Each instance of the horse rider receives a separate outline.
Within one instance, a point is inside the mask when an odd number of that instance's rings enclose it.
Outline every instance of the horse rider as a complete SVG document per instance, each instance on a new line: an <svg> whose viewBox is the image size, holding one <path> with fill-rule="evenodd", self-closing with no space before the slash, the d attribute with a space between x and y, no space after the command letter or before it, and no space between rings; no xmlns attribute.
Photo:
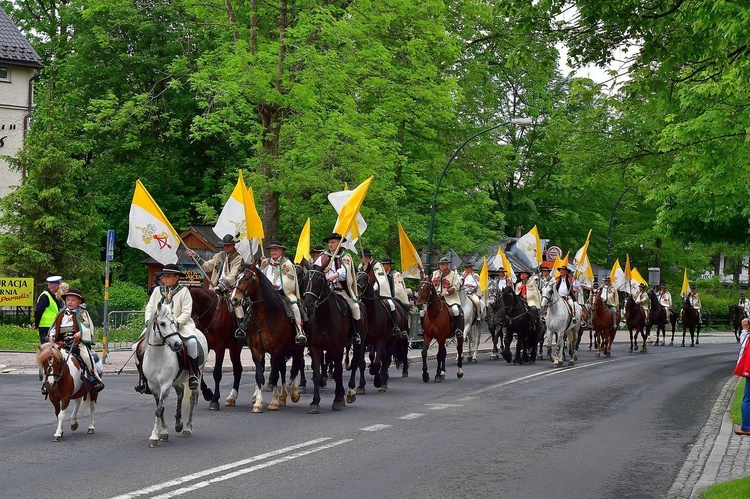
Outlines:
<svg viewBox="0 0 750 499"><path fill-rule="evenodd" d="M473 262L469 261L464 264L464 272L462 278L467 297L470 299L475 309L477 320L483 320L483 309L479 294L481 291L479 287L479 275L473 271L474 266Z"/></svg>
<svg viewBox="0 0 750 499"><path fill-rule="evenodd" d="M702 322L701 301L695 285L691 284L688 292L685 296L686 299L688 299L692 307L698 312L699 322ZM682 309L680 315L680 319L682 322L684 309Z"/></svg>
<svg viewBox="0 0 750 499"><path fill-rule="evenodd" d="M352 313L354 332L352 339L352 344L361 344L361 314L353 273L354 267L350 255L341 256L340 244L347 240L339 234L334 232L322 240L328 245L328 249L320 255L314 264L324 269L325 277L334 292L344 298ZM333 256L338 247L340 253Z"/></svg>
<svg viewBox="0 0 750 499"><path fill-rule="evenodd" d="M612 319L612 328L614 332L619 324L619 295L616 287L611 283L611 278L608 274L604 279L604 284L601 289L600 294L605 305L609 309Z"/></svg>
<svg viewBox="0 0 750 499"><path fill-rule="evenodd" d="M559 267L560 275L556 280L556 288L559 296L563 298L568 305L573 316L575 316L575 308L576 296L579 286L578 280L572 275L569 268L565 265Z"/></svg>
<svg viewBox="0 0 750 499"><path fill-rule="evenodd" d="M538 286L536 277L530 277L530 271L527 269L522 269L519 274L520 278L516 285L515 290L516 294L522 297L535 319L539 317L539 310L541 310L541 293Z"/></svg>
<svg viewBox="0 0 750 499"><path fill-rule="evenodd" d="M38 297L35 309L34 318L34 325L31 326L37 328L41 345L48 342L49 332L54 320L58 316L58 311L62 308L64 304L57 300L56 295L59 289L63 277L56 275L47 277L46 281L47 283L45 287Z"/></svg>
<svg viewBox="0 0 750 499"><path fill-rule="evenodd" d="M645 318L645 325L649 326L650 300L646 288L645 284L641 283L639 285L639 289L634 293L633 298L636 304L640 306L644 314Z"/></svg>
<svg viewBox="0 0 750 499"><path fill-rule="evenodd" d="M506 270L502 266L497 269L497 276L494 278L497 284L497 288L500 293L507 286L511 286L512 284L509 277L506 274Z"/></svg>
<svg viewBox="0 0 750 499"><path fill-rule="evenodd" d="M393 291L386 272L381 262L372 259L372 254L370 248L363 248L362 255L360 260L359 271L366 272L369 264L375 278L373 286L376 296L381 299L389 313L393 324L392 335L395 337L402 337L402 332L398 325L398 319L396 309L396 305L393 298Z"/></svg>
<svg viewBox="0 0 750 499"><path fill-rule="evenodd" d="M540 272L541 272L541 276L539 278L539 288L542 289L550 285L555 281L551 273L553 262L544 261L542 264Z"/></svg>
<svg viewBox="0 0 750 499"><path fill-rule="evenodd" d="M301 311L299 305L300 298L299 286L296 273L293 262L285 255L286 249L280 241L272 241L266 249L269 251L269 257L261 259L260 270L269 280L273 286L280 294L287 304L292 313L296 331L295 342L298 344L303 345L307 343L307 338L303 329L303 323Z"/></svg>
<svg viewBox="0 0 750 499"><path fill-rule="evenodd" d="M405 309L408 312L410 308L409 296L412 294L411 290L406 287L402 274L392 269L392 262L390 258L386 257L381 262L382 265L388 279L389 286L391 290L391 294Z"/></svg>
<svg viewBox="0 0 750 499"><path fill-rule="evenodd" d="M443 257L438 261L439 268L431 274L431 279L432 283L439 295L445 302L451 312L451 326L454 330L457 338L462 337L464 326L464 318L458 294L460 284L457 274L449 268L450 261L447 257Z"/></svg>
<svg viewBox="0 0 750 499"><path fill-rule="evenodd" d="M66 306L58 313L49 329L49 342L62 342L80 362L86 377L91 383L93 392L100 392L104 387L93 357L90 348L95 344L93 323L88 312L83 305L86 301L80 291L72 289L62 296Z"/></svg>
<svg viewBox="0 0 750 499"><path fill-rule="evenodd" d="M596 299L601 293L600 287L598 281L594 280L588 299L586 303L586 307L590 312L594 310ZM593 313L589 313L589 315L587 323L587 327L593 327Z"/></svg>
<svg viewBox="0 0 750 499"><path fill-rule="evenodd" d="M743 312L744 313L744 317L750 317L750 300L746 300L745 293L741 293L738 305Z"/></svg>
<svg viewBox="0 0 750 499"><path fill-rule="evenodd" d="M319 246L316 246L311 249L311 253L310 262L316 262L318 258L325 250L323 246L317 245Z"/></svg>
<svg viewBox="0 0 750 499"><path fill-rule="evenodd" d="M671 294L667 289L667 284L661 282L660 286L660 290L657 296L659 302L665 309L668 318L669 320L670 314L674 314L674 309Z"/></svg>
<svg viewBox="0 0 750 499"><path fill-rule="evenodd" d="M193 300L188 288L179 284L181 273L176 264L167 264L162 269L162 278L163 284L151 294L145 310L145 319L147 324L151 319L159 303L170 306L178 327L178 332L188 356L188 367L189 375L188 382L190 390L196 390L199 386L199 380L200 370L198 342L195 336L196 327L192 317ZM144 393L149 393L147 385L143 377L140 365L137 363L141 377L135 390Z"/></svg>
<svg viewBox="0 0 750 499"><path fill-rule="evenodd" d="M221 295L226 295L233 287L237 279L239 269L243 263L243 258L236 249L236 245L239 241L235 237L230 234L226 234L222 239L223 251L219 251L209 260L204 260L191 249L186 250L188 257L195 257L203 270L211 274L209 288Z"/></svg>

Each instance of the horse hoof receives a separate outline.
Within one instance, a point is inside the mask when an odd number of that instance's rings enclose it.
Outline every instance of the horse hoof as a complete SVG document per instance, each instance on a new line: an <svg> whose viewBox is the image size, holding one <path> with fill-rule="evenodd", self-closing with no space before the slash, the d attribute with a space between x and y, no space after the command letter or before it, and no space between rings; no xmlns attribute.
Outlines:
<svg viewBox="0 0 750 499"><path fill-rule="evenodd" d="M209 403L209 410L216 411L220 410L219 403L216 401L212 401L210 402ZM225 406L230 407L229 402L230 401L226 401L225 404Z"/></svg>
<svg viewBox="0 0 750 499"><path fill-rule="evenodd" d="M633 348L631 347L629 350L630 354L631 353L633 352Z"/></svg>
<svg viewBox="0 0 750 499"><path fill-rule="evenodd" d="M661 343L661 346L665 346L665 342L663 340Z"/></svg>
<svg viewBox="0 0 750 499"><path fill-rule="evenodd" d="M605 356L608 357L612 356L611 355L611 352L605 352Z"/></svg>
<svg viewBox="0 0 750 499"><path fill-rule="evenodd" d="M187 438L192 437L192 431L187 429L186 428L183 432L182 430L182 436Z"/></svg>
<svg viewBox="0 0 750 499"><path fill-rule="evenodd" d="M457 378L460 379L464 376L464 372L462 371L458 371L457 374Z"/></svg>
<svg viewBox="0 0 750 499"><path fill-rule="evenodd" d="M319 405L315 405L311 404L309 410L308 409L308 414L319 414L320 410Z"/></svg>
<svg viewBox="0 0 750 499"><path fill-rule="evenodd" d="M409 376L408 372L402 372L402 378L408 378Z"/></svg>
<svg viewBox="0 0 750 499"><path fill-rule="evenodd" d="M300 399L299 393L295 394L291 394L290 397L290 398L293 403L297 403Z"/></svg>
<svg viewBox="0 0 750 499"><path fill-rule="evenodd" d="M699 342L697 339L695 343L697 346L699 343Z"/></svg>
<svg viewBox="0 0 750 499"><path fill-rule="evenodd" d="M356 395L365 395L366 393L366 389L364 388L359 388L359 386L356 390Z"/></svg>
<svg viewBox="0 0 750 499"><path fill-rule="evenodd" d="M646 353L647 351L646 347L643 347L641 351L641 353Z"/></svg>
<svg viewBox="0 0 750 499"><path fill-rule="evenodd" d="M298 394L306 394L306 387L304 386L299 386L297 392L298 390ZM292 400L295 402L297 401ZM299 400L299 397L298 398Z"/></svg>
<svg viewBox="0 0 750 499"><path fill-rule="evenodd" d="M53 442L60 442L62 436L53 436Z"/></svg>
<svg viewBox="0 0 750 499"><path fill-rule="evenodd" d="M670 341L669 346L673 346L673 341Z"/></svg>
<svg viewBox="0 0 750 499"><path fill-rule="evenodd" d="M430 378L428 373L423 373L422 378L424 383L425 382L429 382Z"/></svg>
<svg viewBox="0 0 750 499"><path fill-rule="evenodd" d="M254 406L253 406L251 410L252 413L262 413L262 407Z"/></svg>
<svg viewBox="0 0 750 499"><path fill-rule="evenodd" d="M434 382L442 382L442 378L440 376L436 376L434 379Z"/></svg>
<svg viewBox="0 0 750 499"><path fill-rule="evenodd" d="M600 353L598 351L595 355L595 357L600 357Z"/></svg>
<svg viewBox="0 0 750 499"><path fill-rule="evenodd" d="M387 387L385 385L378 388L378 392L382 393L387 391Z"/></svg>
<svg viewBox="0 0 750 499"><path fill-rule="evenodd" d="M572 361L572 360L568 362L568 366L573 366L575 365L575 361Z"/></svg>
<svg viewBox="0 0 750 499"><path fill-rule="evenodd" d="M280 399L279 402L279 407L286 407L286 400L284 399Z"/></svg>
<svg viewBox="0 0 750 499"><path fill-rule="evenodd" d="M71 429L72 431L76 431L78 428L78 423L76 422L77 423L72 423L71 425Z"/></svg>
<svg viewBox="0 0 750 499"><path fill-rule="evenodd" d="M158 440L154 439L149 439L149 448L154 448L158 446Z"/></svg>
<svg viewBox="0 0 750 499"><path fill-rule="evenodd" d="M225 407L235 407L236 405L236 399L230 399L228 398L225 402ZM214 410L219 410L218 403L216 403L216 409Z"/></svg>
<svg viewBox="0 0 750 499"><path fill-rule="evenodd" d="M691 342L690 347L694 347L695 346L693 342L692 344Z"/></svg>
<svg viewBox="0 0 750 499"><path fill-rule="evenodd" d="M332 405L332 410L335 411L339 411L343 410L344 406L342 402L340 401L334 401Z"/></svg>
<svg viewBox="0 0 750 499"><path fill-rule="evenodd" d="M93 428L88 428L87 430L87 434L95 434L95 429Z"/></svg>
<svg viewBox="0 0 750 499"><path fill-rule="evenodd" d="M683 348L685 345L685 344L683 341L681 345Z"/></svg>
<svg viewBox="0 0 750 499"><path fill-rule="evenodd" d="M267 408L268 410L273 411L278 411L280 405L272 403L267 406Z"/></svg>
<svg viewBox="0 0 750 499"><path fill-rule="evenodd" d="M169 440L169 434L165 433L166 434L160 434L159 437L159 441L165 442Z"/></svg>
<svg viewBox="0 0 750 499"><path fill-rule="evenodd" d="M183 424L181 423L177 424L175 424L175 431L176 433L180 433L183 429Z"/></svg>

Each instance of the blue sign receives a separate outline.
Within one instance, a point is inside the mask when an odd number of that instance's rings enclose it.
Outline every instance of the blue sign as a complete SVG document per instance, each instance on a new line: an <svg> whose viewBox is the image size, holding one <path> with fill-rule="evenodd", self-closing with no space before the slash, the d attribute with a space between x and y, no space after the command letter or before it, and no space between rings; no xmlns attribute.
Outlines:
<svg viewBox="0 0 750 499"><path fill-rule="evenodd" d="M115 230L108 230L107 235L106 259L106 261L112 261L113 257L115 241Z"/></svg>

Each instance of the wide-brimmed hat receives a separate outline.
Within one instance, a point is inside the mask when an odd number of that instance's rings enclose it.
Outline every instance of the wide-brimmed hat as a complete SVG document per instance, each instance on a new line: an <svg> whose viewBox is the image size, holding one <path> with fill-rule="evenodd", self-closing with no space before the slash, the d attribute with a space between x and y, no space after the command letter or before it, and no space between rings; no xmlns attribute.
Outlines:
<svg viewBox="0 0 750 499"><path fill-rule="evenodd" d="M312 254L313 253L321 253L325 251L325 249L321 246L316 246L311 249Z"/></svg>
<svg viewBox="0 0 750 499"><path fill-rule="evenodd" d="M662 283L661 282L660 287L662 287L666 288L667 286L667 284L666 283Z"/></svg>
<svg viewBox="0 0 750 499"><path fill-rule="evenodd" d="M71 289L60 297L64 300L69 296L74 296L80 299L82 304L86 301L85 300L83 296L79 290Z"/></svg>
<svg viewBox="0 0 750 499"><path fill-rule="evenodd" d="M328 237L324 238L323 237L323 241L327 243L328 241L332 239L341 240L341 243L346 242L346 238L343 237L339 234L335 232L332 232Z"/></svg>
<svg viewBox="0 0 750 499"><path fill-rule="evenodd" d="M52 284L60 284L62 279L62 277L58 275L53 275L55 276L51 276L46 279L47 283Z"/></svg>
<svg viewBox="0 0 750 499"><path fill-rule="evenodd" d="M444 257L440 258L438 263L450 263L450 259L447 257Z"/></svg>
<svg viewBox="0 0 750 499"><path fill-rule="evenodd" d="M519 271L519 275L525 273L529 275L531 274L530 270L526 269L527 268L523 268Z"/></svg>
<svg viewBox="0 0 750 499"><path fill-rule="evenodd" d="M230 234L227 234L223 236L222 240L222 244L225 245L235 244L239 242L239 240L235 238L236 237Z"/></svg>
<svg viewBox="0 0 750 499"><path fill-rule="evenodd" d="M639 287L643 288L644 286L645 288L645 284L641 283L639 283Z"/></svg>
<svg viewBox="0 0 750 499"><path fill-rule="evenodd" d="M171 274L180 276L183 274L182 273L176 264L168 264L163 267L161 272L163 276L167 274Z"/></svg>
<svg viewBox="0 0 750 499"><path fill-rule="evenodd" d="M474 267L474 262L472 261L468 261L464 263L464 267Z"/></svg>
<svg viewBox="0 0 750 499"><path fill-rule="evenodd" d="M596 281L593 282L593 287L599 287L599 283Z"/></svg>
<svg viewBox="0 0 750 499"><path fill-rule="evenodd" d="M605 276L604 279L605 283L606 281L610 281L612 280L610 276Z"/></svg>
<svg viewBox="0 0 750 499"><path fill-rule="evenodd" d="M364 248L362 251L362 256L371 257L372 255L371 250L368 248Z"/></svg>
<svg viewBox="0 0 750 499"><path fill-rule="evenodd" d="M386 257L387 258L382 259L381 263L384 264L392 264L392 262L390 258Z"/></svg>
<svg viewBox="0 0 750 499"><path fill-rule="evenodd" d="M280 241L276 240L270 243L270 244L265 248L269 250L272 249L281 249L285 251L286 251L286 249Z"/></svg>
<svg viewBox="0 0 750 499"><path fill-rule="evenodd" d="M507 272L505 268L501 266L502 267L500 267L495 271L498 272Z"/></svg>

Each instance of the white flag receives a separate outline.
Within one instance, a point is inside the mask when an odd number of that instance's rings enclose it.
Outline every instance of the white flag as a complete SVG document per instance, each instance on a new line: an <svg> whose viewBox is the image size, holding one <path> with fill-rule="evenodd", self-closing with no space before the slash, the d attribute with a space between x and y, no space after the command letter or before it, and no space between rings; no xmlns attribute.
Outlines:
<svg viewBox="0 0 750 499"><path fill-rule="evenodd" d="M342 246L356 253L355 244L359 237L363 234L367 227L367 224L360 213L357 213L352 229L350 230L348 234L341 234L348 240L340 246ZM353 191L351 190L342 190L344 191L333 192L328 195L329 202L330 202L336 211L338 215ZM339 223L338 217L336 224L337 226Z"/></svg>
<svg viewBox="0 0 750 499"><path fill-rule="evenodd" d="M529 269L535 269L542 263L542 247L536 224L531 230L516 241L514 253L522 259Z"/></svg>
<svg viewBox="0 0 750 499"><path fill-rule="evenodd" d="M257 238L248 239L247 235L246 210L245 198L248 197L248 191L242 177L242 171L240 171L237 184L230 197L224 207L213 229L214 233L220 238L227 234L241 239L235 247L245 261L250 262L258 249L259 241Z"/></svg>
<svg viewBox="0 0 750 499"><path fill-rule="evenodd" d="M137 179L129 216L129 230L127 244L132 247L142 250L163 265L170 264L176 264L178 260L177 253L180 241L177 233L141 182Z"/></svg>

